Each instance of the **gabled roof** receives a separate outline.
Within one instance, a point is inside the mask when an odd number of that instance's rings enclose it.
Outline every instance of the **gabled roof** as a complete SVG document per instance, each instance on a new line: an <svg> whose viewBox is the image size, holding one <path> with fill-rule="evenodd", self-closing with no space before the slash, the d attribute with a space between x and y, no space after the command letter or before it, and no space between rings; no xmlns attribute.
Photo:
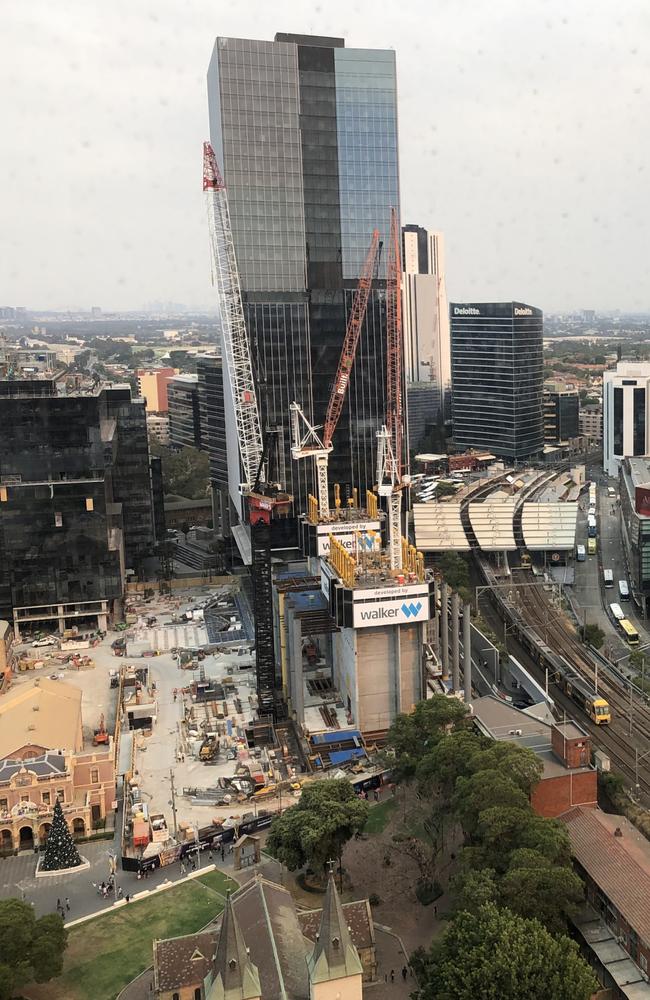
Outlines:
<svg viewBox="0 0 650 1000"><path fill-rule="evenodd" d="M82 693L79 688L61 681L54 681L44 677L31 682L16 684L0 701L0 760L9 757L23 746L32 745L49 750L83 750L83 738L81 724L81 709Z"/></svg>
<svg viewBox="0 0 650 1000"><path fill-rule="evenodd" d="M636 828L623 816L614 816L604 813L598 809L577 807L559 816L560 820L566 824L571 842L572 854L583 869L598 886L631 927L646 944L650 944L650 844Z"/></svg>
<svg viewBox="0 0 650 1000"><path fill-rule="evenodd" d="M156 974L156 985L159 990L169 992L186 986L190 987L202 982L207 974L212 968L212 962L217 942L217 931L213 929L194 934L175 938L154 941L154 966Z"/></svg>
<svg viewBox="0 0 650 1000"><path fill-rule="evenodd" d="M369 903L367 899L342 904L343 915L353 943L357 949L367 949L375 946L374 924ZM322 912L321 908L307 911L298 911L298 918L303 934L311 941L315 943L319 935Z"/></svg>

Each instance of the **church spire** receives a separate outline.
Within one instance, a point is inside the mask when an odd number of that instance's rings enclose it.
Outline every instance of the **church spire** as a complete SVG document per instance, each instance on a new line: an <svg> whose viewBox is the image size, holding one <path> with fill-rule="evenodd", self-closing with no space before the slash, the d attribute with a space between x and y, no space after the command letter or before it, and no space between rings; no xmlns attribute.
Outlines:
<svg viewBox="0 0 650 1000"><path fill-rule="evenodd" d="M205 1000L261 1000L261 987L257 968L251 961L234 910L230 893L228 893L214 962L214 978Z"/></svg>
<svg viewBox="0 0 650 1000"><path fill-rule="evenodd" d="M319 933L313 952L308 961L310 980L312 985L342 978L362 975L362 967L358 952L352 941L343 912L332 869L330 868L321 919Z"/></svg>

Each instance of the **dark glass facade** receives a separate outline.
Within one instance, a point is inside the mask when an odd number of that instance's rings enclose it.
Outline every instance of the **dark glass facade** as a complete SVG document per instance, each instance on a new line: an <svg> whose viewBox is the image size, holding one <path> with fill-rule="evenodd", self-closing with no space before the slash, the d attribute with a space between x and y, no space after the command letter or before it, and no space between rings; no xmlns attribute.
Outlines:
<svg viewBox="0 0 650 1000"><path fill-rule="evenodd" d="M280 473L295 498L295 513L306 509L306 495L314 490L312 463L291 461L289 405L295 398L313 422L322 424L338 363L354 289L375 226L387 241L391 205L399 209L395 56L389 51L346 49L343 40L281 34L273 42L218 38L207 75L211 139L225 175L246 316L265 423L282 429L284 442ZM339 481L345 494L355 486L364 491L375 479L376 432L384 418L385 269L386 255L384 250L362 333L346 406L335 436L330 463L330 482ZM230 494L235 503L237 480L232 469L234 459L229 436Z"/></svg>
<svg viewBox="0 0 650 1000"><path fill-rule="evenodd" d="M623 446L623 410L624 392L622 387L614 387L614 415L613 438L613 453L620 456L624 455Z"/></svg>
<svg viewBox="0 0 650 1000"><path fill-rule="evenodd" d="M646 389L642 387L638 388L635 387L633 391L633 452L634 456L642 456L646 454Z"/></svg>
<svg viewBox="0 0 650 1000"><path fill-rule="evenodd" d="M0 617L11 617L12 608L112 600L122 595L124 571L139 572L144 558L152 553L154 540L151 488L144 401L131 399L129 387L104 388L60 396L53 381L0 381L0 418L4 430L0 438Z"/></svg>
<svg viewBox="0 0 650 1000"><path fill-rule="evenodd" d="M513 460L526 459L542 452L544 439L542 409L543 375L543 315L541 310L518 302L503 303L450 303L453 416L453 435L456 446L462 449L472 447L490 450L496 455Z"/></svg>
<svg viewBox="0 0 650 1000"><path fill-rule="evenodd" d="M579 435L579 396L577 392L571 391L545 391L543 400L544 420L544 440L549 443L556 443L569 441Z"/></svg>
<svg viewBox="0 0 650 1000"><path fill-rule="evenodd" d="M170 443L176 447L188 447L201 448L201 409L198 380L197 376L189 375L182 375L170 380L167 387L170 434Z"/></svg>

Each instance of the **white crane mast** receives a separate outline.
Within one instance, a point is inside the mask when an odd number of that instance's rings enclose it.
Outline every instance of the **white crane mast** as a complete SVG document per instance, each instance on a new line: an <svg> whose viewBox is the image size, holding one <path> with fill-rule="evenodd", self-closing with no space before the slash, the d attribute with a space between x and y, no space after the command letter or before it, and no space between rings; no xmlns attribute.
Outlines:
<svg viewBox="0 0 650 1000"><path fill-rule="evenodd" d="M402 528L401 519L402 497L402 486L404 479L400 482L399 464L396 460L392 447L391 434L385 424L377 434L378 445L377 452L377 474L378 492L380 496L387 497L388 515L388 547L391 569L399 571L402 567Z"/></svg>
<svg viewBox="0 0 650 1000"><path fill-rule="evenodd" d="M223 347L233 401L243 474L242 493L249 493L257 480L264 482L265 473L262 465L263 445L260 416L242 304L240 284L232 234L226 189L211 144L206 142L203 147L203 181L208 219L213 280L219 295Z"/></svg>

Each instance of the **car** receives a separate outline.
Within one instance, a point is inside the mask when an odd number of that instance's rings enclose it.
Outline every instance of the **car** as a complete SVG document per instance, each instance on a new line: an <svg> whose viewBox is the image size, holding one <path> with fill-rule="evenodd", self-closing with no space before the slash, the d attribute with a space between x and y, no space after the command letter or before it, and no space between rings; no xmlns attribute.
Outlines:
<svg viewBox="0 0 650 1000"><path fill-rule="evenodd" d="M32 641L32 647L44 647L48 646L57 645L57 639L52 636L48 636Z"/></svg>

